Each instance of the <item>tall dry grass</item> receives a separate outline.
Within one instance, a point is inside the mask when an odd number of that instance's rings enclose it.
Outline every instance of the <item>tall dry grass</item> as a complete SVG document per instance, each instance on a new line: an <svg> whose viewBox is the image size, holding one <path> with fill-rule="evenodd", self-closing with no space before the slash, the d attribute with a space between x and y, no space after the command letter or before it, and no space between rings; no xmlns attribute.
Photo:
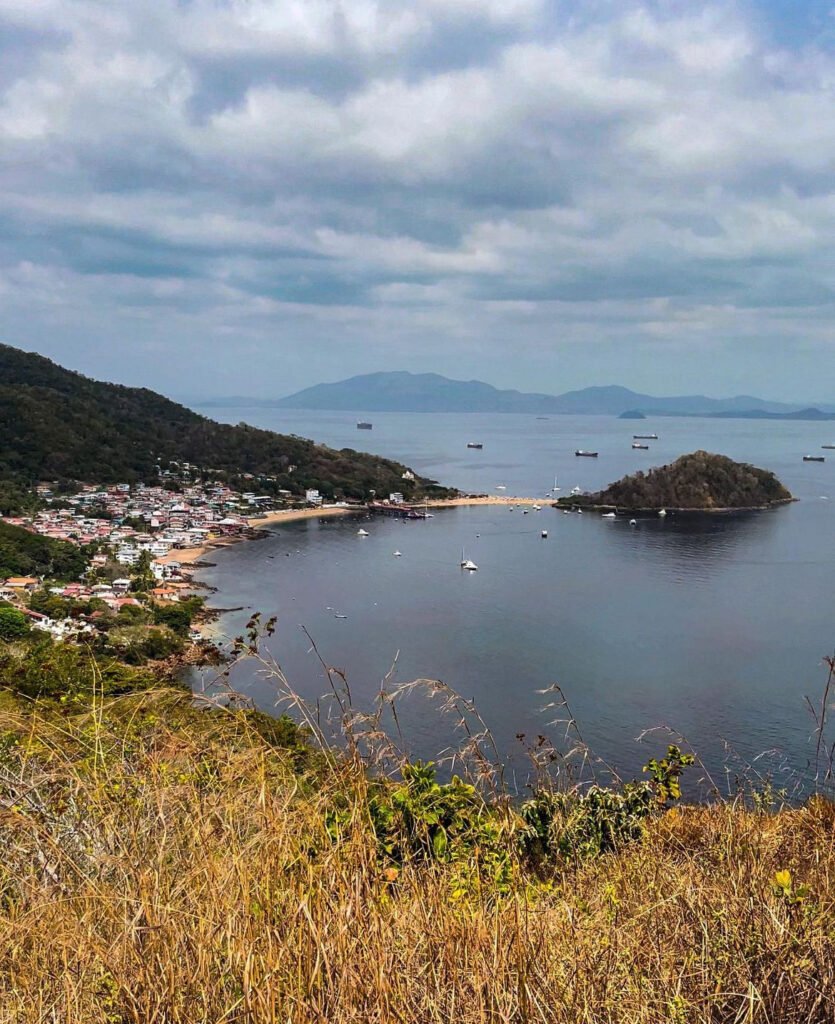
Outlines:
<svg viewBox="0 0 835 1024"><path fill-rule="evenodd" d="M241 712L198 713L183 693L165 692L95 702L91 710L57 713L47 707L7 710L0 723L5 740L0 757L0 1022L191 1024L198 1022L364 1022L539 1022L645 1024L696 1022L830 1022L835 1018L834 807L822 799L771 815L730 803L675 809L652 820L643 843L536 876L516 861L503 891L475 871L462 886L460 865L405 862L399 872L382 862L368 819L368 771L358 758L323 758L308 770L264 740ZM336 804L343 812L340 842L327 829L327 813ZM511 807L497 811L510 844L517 825Z"/></svg>

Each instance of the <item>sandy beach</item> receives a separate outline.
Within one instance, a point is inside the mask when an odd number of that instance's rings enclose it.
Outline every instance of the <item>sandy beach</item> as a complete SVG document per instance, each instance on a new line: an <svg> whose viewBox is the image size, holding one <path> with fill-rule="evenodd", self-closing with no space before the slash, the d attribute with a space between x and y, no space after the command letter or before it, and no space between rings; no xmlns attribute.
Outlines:
<svg viewBox="0 0 835 1024"><path fill-rule="evenodd" d="M295 508L273 511L248 520L249 528L262 529L280 524L309 519L319 519L360 514L364 512L364 507L325 506L321 508ZM181 549L173 549L156 560L161 563L179 562L183 565L191 565L199 561L212 551L249 539L226 537L208 540L204 545ZM499 495L487 495L435 500L425 503L427 507L435 509L475 506L522 504L533 504L537 502L535 498ZM539 499L540 503L549 499Z"/></svg>

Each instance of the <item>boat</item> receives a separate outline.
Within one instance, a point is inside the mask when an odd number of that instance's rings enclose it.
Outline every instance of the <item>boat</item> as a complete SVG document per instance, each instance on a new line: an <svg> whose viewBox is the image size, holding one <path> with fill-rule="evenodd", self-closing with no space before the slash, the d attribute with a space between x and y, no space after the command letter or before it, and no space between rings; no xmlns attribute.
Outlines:
<svg viewBox="0 0 835 1024"><path fill-rule="evenodd" d="M469 449L479 449L477 450L483 449L483 443L477 442L468 442L466 446Z"/></svg>
<svg viewBox="0 0 835 1024"><path fill-rule="evenodd" d="M821 456L803 455L803 462L817 462L821 463L825 462L825 456Z"/></svg>
<svg viewBox="0 0 835 1024"><path fill-rule="evenodd" d="M531 507L536 511L540 511L541 509L541 505L537 504L535 504Z"/></svg>
<svg viewBox="0 0 835 1024"><path fill-rule="evenodd" d="M571 515L571 510L567 508L563 509L562 510L563 514Z"/></svg>
<svg viewBox="0 0 835 1024"><path fill-rule="evenodd" d="M637 520L633 518L629 520L629 525L633 527L637 526Z"/></svg>
<svg viewBox="0 0 835 1024"><path fill-rule="evenodd" d="M661 508L658 513L658 516L662 518L666 517L668 513L667 512L665 508Z"/></svg>
<svg viewBox="0 0 835 1024"><path fill-rule="evenodd" d="M368 532L361 528L357 531L357 536L364 537L370 536Z"/></svg>
<svg viewBox="0 0 835 1024"><path fill-rule="evenodd" d="M464 549L462 547L462 552L460 564L460 568L467 571L478 571L478 566L473 561L465 557Z"/></svg>
<svg viewBox="0 0 835 1024"><path fill-rule="evenodd" d="M504 491L506 490L506 486L504 485L496 485L496 490L500 491Z"/></svg>
<svg viewBox="0 0 835 1024"><path fill-rule="evenodd" d="M632 449L643 450L649 450L649 445L637 442L633 442L631 446Z"/></svg>
<svg viewBox="0 0 835 1024"><path fill-rule="evenodd" d="M825 444L820 446L822 447L820 448L827 450L835 450L835 444Z"/></svg>
<svg viewBox="0 0 835 1024"><path fill-rule="evenodd" d="M548 531L546 530L542 530L541 532L541 536L543 539L547 539L548 535Z"/></svg>
<svg viewBox="0 0 835 1024"><path fill-rule="evenodd" d="M364 430L371 430L373 427L373 423L366 421L358 421L356 425L357 429Z"/></svg>
<svg viewBox="0 0 835 1024"><path fill-rule="evenodd" d="M335 613L334 616L337 619L346 619L349 617L345 614Z"/></svg>
<svg viewBox="0 0 835 1024"><path fill-rule="evenodd" d="M607 519L616 519L616 513L614 512L607 512L609 513L604 513L602 514L602 518Z"/></svg>
<svg viewBox="0 0 835 1024"><path fill-rule="evenodd" d="M583 510L581 508L577 508L576 510L577 514L583 514Z"/></svg>
<svg viewBox="0 0 835 1024"><path fill-rule="evenodd" d="M582 457L597 458L599 454L597 451L575 450L575 457Z"/></svg>
<svg viewBox="0 0 835 1024"><path fill-rule="evenodd" d="M523 508L523 513L524 515L529 514L530 509L525 508L524 510Z"/></svg>
<svg viewBox="0 0 835 1024"><path fill-rule="evenodd" d="M658 436L655 432L650 434L633 434L633 440L658 440Z"/></svg>
<svg viewBox="0 0 835 1024"><path fill-rule="evenodd" d="M551 490L552 495L553 494L558 492L562 489L557 485L557 477L555 476L554 480L554 484Z"/></svg>
<svg viewBox="0 0 835 1024"><path fill-rule="evenodd" d="M510 511L514 511L515 507L514 505L509 505L508 507Z"/></svg>
<svg viewBox="0 0 835 1024"><path fill-rule="evenodd" d="M397 550L393 553L394 555L394 557L401 557L401 552L398 550Z"/></svg>
<svg viewBox="0 0 835 1024"><path fill-rule="evenodd" d="M580 487L576 485L570 492L571 495L574 496L580 495L582 492Z"/></svg>

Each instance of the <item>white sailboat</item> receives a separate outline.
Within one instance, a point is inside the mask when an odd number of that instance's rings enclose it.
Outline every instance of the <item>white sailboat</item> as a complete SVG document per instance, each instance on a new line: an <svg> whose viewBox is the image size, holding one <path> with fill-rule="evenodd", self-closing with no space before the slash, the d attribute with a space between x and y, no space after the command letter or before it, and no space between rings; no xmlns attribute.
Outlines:
<svg viewBox="0 0 835 1024"><path fill-rule="evenodd" d="M462 551L460 564L460 568L467 571L478 571L478 566L471 560L466 558L463 546Z"/></svg>
<svg viewBox="0 0 835 1024"><path fill-rule="evenodd" d="M364 537L370 536L368 532L361 528L357 531L357 536Z"/></svg>

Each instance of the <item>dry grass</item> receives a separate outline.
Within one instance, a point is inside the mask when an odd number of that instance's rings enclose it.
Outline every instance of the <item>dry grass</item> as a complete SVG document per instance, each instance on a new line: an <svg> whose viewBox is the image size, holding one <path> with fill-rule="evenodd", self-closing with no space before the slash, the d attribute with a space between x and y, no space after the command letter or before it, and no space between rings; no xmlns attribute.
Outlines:
<svg viewBox="0 0 835 1024"><path fill-rule="evenodd" d="M85 715L8 711L2 730L18 739L0 757L0 1022L164 1024L205 1022L571 1022L831 1022L835 1017L835 917L833 913L833 807L824 801L770 815L728 805L673 810L655 821L643 843L536 880L517 863L506 894L474 874L463 887L457 866L405 864L399 873L380 862L368 821L366 776L358 765L332 765L311 779L298 776L284 753L265 744L239 714L197 714L181 693L123 698ZM339 800L348 825L339 844L326 832L326 810ZM773 883L777 871L791 871L790 888Z"/></svg>

